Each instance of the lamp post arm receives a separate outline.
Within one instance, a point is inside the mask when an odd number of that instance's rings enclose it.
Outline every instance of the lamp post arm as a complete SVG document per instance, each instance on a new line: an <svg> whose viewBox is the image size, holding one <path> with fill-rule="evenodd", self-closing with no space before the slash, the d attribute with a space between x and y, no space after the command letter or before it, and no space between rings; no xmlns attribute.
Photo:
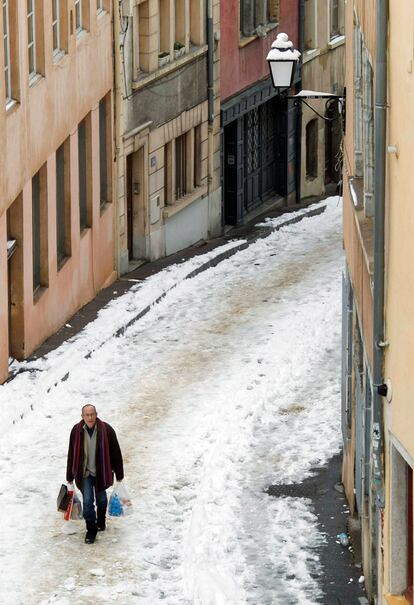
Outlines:
<svg viewBox="0 0 414 605"><path fill-rule="evenodd" d="M326 97L320 96L309 96L307 97L295 95L291 96L287 95L286 98L292 100L297 104L299 102L303 103L310 109L319 117L325 121L331 122L337 119L336 117L331 118L324 116L311 106L306 100L307 98L320 99ZM343 100L343 96L335 96L333 95L328 97L324 107L328 110L328 103L334 100Z"/></svg>

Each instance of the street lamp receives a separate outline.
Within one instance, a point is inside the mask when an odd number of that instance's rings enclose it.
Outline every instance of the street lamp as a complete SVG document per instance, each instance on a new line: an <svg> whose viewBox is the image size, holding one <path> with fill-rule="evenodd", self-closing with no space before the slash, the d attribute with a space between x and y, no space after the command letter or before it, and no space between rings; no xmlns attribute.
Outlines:
<svg viewBox="0 0 414 605"><path fill-rule="evenodd" d="M268 62L274 88L290 88L293 82L296 64L298 63L301 53L297 50L293 48L293 43L288 39L288 35L284 33L279 33L271 48L266 58Z"/></svg>
<svg viewBox="0 0 414 605"><path fill-rule="evenodd" d="M298 64L301 54L298 50L293 48L293 44L289 39L287 33L279 33L276 38L266 58L268 62L274 88L277 89L288 89L292 86L294 78L296 65ZM302 101L316 114L325 121L333 121L334 118L323 116L307 103L305 99L326 99L326 109L327 111L333 101L339 101L340 114L344 109L344 96L340 96L330 93L305 90L293 96L286 95L286 98L295 100L295 105Z"/></svg>

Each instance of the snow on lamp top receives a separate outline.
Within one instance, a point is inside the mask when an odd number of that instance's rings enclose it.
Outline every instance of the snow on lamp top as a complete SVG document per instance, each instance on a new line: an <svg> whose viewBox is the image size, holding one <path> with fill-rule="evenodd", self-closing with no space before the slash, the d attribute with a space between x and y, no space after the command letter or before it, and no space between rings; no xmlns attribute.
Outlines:
<svg viewBox="0 0 414 605"><path fill-rule="evenodd" d="M293 43L288 39L288 35L285 33L279 33L276 38L272 45L271 49L267 56L267 60L273 60L296 61L300 59L301 53L297 50L293 48Z"/></svg>
<svg viewBox="0 0 414 605"><path fill-rule="evenodd" d="M288 38L287 34L283 33L279 33L270 50L267 56L267 59L273 83L275 89L287 88L291 87L293 82L296 63L298 62L300 56L300 52L293 48L293 43Z"/></svg>

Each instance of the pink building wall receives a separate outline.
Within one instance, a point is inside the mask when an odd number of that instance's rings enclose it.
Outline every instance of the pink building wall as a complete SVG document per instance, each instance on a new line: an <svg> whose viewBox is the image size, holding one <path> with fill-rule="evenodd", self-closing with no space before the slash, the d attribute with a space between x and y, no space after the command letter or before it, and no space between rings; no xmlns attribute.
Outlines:
<svg viewBox="0 0 414 605"><path fill-rule="evenodd" d="M96 3L91 1L88 29L79 34L69 28L74 19L74 5L69 3L66 18L68 38L67 53L53 58L51 34L51 3L44 3L44 73L29 86L26 45L26 24L24 18L19 21L19 100L8 112L3 102L0 107L0 384L8 375L9 342L12 355L20 359L26 357L81 307L94 297L98 291L116 278L114 255L114 200L110 190L108 202L101 208L100 199L99 142L99 103L106 95L109 100L107 107L111 115L107 120L108 138L108 183L112 182L113 159L111 126L113 119L112 12L96 12ZM47 249L48 283L33 295L32 225L32 177L43 165L47 175ZM70 254L61 267L57 267L56 232L56 150L67 139L70 143ZM89 226L80 232L78 177L78 125L89 112L91 127L91 209ZM18 247L11 260L7 261L7 236L12 221L14 231L18 233ZM10 277L13 283L12 305L9 311L8 283ZM5 99L4 78L0 78L0 100ZM19 16L25 14L25 1L16 0L19 4ZM0 68L3 64L3 44L0 50ZM12 327L9 333L9 313ZM0 30L2 26L2 14L0 14ZM12 219L9 210L14 207Z"/></svg>
<svg viewBox="0 0 414 605"><path fill-rule="evenodd" d="M269 76L269 69L265 58L278 32L286 32L294 45L298 46L298 3L287 0L280 2L280 18L279 23L274 29L270 30L265 38L257 37L247 43L240 39L240 21L239 12L240 0L227 0L221 3L221 96L222 102L255 83Z"/></svg>

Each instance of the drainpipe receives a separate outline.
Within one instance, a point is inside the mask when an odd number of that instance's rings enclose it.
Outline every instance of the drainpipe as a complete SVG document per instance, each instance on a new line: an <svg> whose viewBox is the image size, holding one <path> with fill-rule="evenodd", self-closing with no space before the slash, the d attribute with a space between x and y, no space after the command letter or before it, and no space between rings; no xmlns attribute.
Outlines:
<svg viewBox="0 0 414 605"><path fill-rule="evenodd" d="M303 114L302 109L302 104L298 102L297 111L296 148L296 203L300 203L301 199L301 175L302 153L302 118ZM304 32L305 0L300 0L299 5L299 49L302 58L304 55ZM301 82L302 80L302 67L301 65L300 78L300 88L302 88Z"/></svg>
<svg viewBox="0 0 414 605"><path fill-rule="evenodd" d="M375 175L374 190L375 194L374 237L373 330L373 433L372 437L373 459L373 493L376 501L371 503L374 516L371 526L372 548L372 584L375 591L377 581L376 574L378 554L376 548L379 538L378 511L384 507L384 470L383 466L384 442L384 432L382 408L383 382L384 347L387 345L384 341L384 278L385 206L386 137L387 67L387 38L388 16L388 0L377 0L376 11L376 71L375 94Z"/></svg>
<svg viewBox="0 0 414 605"><path fill-rule="evenodd" d="M208 47L207 54L207 82L208 104L208 123L213 125L214 117L214 46L213 23L213 17L212 0L207 0L207 43Z"/></svg>

